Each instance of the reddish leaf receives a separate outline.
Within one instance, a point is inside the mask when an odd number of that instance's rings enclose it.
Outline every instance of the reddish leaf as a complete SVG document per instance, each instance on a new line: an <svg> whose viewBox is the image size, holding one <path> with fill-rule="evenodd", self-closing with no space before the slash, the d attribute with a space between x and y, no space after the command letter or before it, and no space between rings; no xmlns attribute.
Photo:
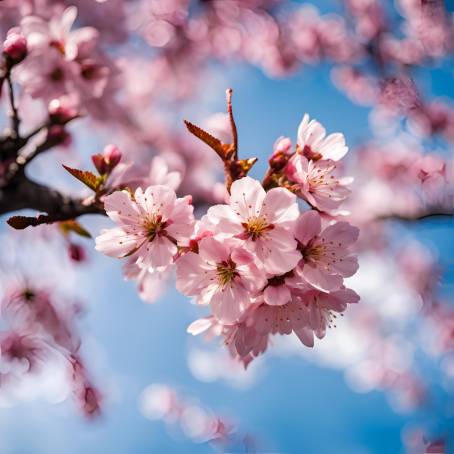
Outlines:
<svg viewBox="0 0 454 454"><path fill-rule="evenodd" d="M214 137L199 127L185 120L184 122L187 128L190 132L209 146L224 160L225 156L225 150L226 146L218 139Z"/></svg>
<svg viewBox="0 0 454 454"><path fill-rule="evenodd" d="M101 179L91 172L89 171L84 171L77 169L72 168L65 165L62 166L72 175L91 189L96 192L100 185Z"/></svg>

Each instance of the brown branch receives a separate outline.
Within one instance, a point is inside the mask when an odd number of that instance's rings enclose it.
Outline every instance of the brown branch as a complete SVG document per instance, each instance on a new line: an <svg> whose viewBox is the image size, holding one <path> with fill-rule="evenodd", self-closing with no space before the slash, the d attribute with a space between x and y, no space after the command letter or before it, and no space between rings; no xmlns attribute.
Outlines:
<svg viewBox="0 0 454 454"><path fill-rule="evenodd" d="M6 79L8 86L8 95L10 105L11 113L11 128L15 139L19 138L19 127L20 121L18 112L15 100L13 84L11 78L11 73L9 70L6 75Z"/></svg>
<svg viewBox="0 0 454 454"><path fill-rule="evenodd" d="M435 208L437 207L426 210L418 212L414 214L403 214L393 213L375 218L378 221L393 220L407 222L415 222L424 220L428 219L445 218L454 218L454 211L449 211L445 208Z"/></svg>
<svg viewBox="0 0 454 454"><path fill-rule="evenodd" d="M0 215L24 209L32 209L42 213L46 213L46 215L41 217L36 217L37 223L32 221L28 225L37 225L43 223L59 222L76 218L86 214L106 214L101 205L96 203L85 203L83 199L70 197L63 194L56 190L30 180L25 175L21 175L20 178L15 179L7 186L0 190Z"/></svg>

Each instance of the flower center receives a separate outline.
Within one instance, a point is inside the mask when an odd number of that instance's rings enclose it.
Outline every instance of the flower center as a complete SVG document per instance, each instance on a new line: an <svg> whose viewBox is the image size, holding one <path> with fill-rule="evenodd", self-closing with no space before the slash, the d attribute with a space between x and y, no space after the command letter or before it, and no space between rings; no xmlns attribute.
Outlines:
<svg viewBox="0 0 454 454"><path fill-rule="evenodd" d="M65 44L63 41L57 40L52 40L49 44L49 45L57 50L60 54L64 56L65 54Z"/></svg>
<svg viewBox="0 0 454 454"><path fill-rule="evenodd" d="M308 159L313 161L317 161L321 159L322 157L322 155L320 153L313 151L311 147L307 145L305 145L302 151L302 154Z"/></svg>
<svg viewBox="0 0 454 454"><path fill-rule="evenodd" d="M64 79L64 73L62 69L58 67L55 67L49 75L50 79L53 81L58 82Z"/></svg>
<svg viewBox="0 0 454 454"><path fill-rule="evenodd" d="M267 219L263 216L258 217L252 217L247 220L248 221L242 224L246 234L250 238L254 241L256 240L268 231L272 230L274 227L273 225L268 223Z"/></svg>
<svg viewBox="0 0 454 454"><path fill-rule="evenodd" d="M223 287L233 280L239 274L236 270L236 265L231 259L227 260L217 264L217 274L219 285Z"/></svg>
<svg viewBox="0 0 454 454"><path fill-rule="evenodd" d="M277 286L284 285L285 283L285 279L289 277L293 277L294 275L293 270L290 271L282 275L274 276L268 279L268 284L266 285L273 286Z"/></svg>
<svg viewBox="0 0 454 454"><path fill-rule="evenodd" d="M310 244L306 246L299 242L297 247L306 262L312 260L316 261L326 254L326 246L323 244Z"/></svg>
<svg viewBox="0 0 454 454"><path fill-rule="evenodd" d="M165 232L165 228L167 225L167 223L162 221L162 215L152 215L146 219L144 223L144 227L146 231L146 235L149 241L153 241L157 235L163 235Z"/></svg>

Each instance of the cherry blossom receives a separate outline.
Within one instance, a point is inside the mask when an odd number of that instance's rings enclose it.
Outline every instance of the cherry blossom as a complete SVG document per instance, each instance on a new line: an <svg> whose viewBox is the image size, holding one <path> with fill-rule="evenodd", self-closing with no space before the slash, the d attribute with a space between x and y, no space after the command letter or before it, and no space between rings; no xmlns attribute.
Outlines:
<svg viewBox="0 0 454 454"><path fill-rule="evenodd" d="M221 242L214 238L205 238L200 241L198 255L190 251L177 261L177 289L188 296L197 296L198 304L210 304L217 319L225 323L233 323L242 315L251 304L252 300L265 285L265 274L254 264L254 255L242 249L240 244Z"/></svg>
<svg viewBox="0 0 454 454"><path fill-rule="evenodd" d="M206 315L189 326L188 332L222 340L227 361L209 363L228 368L235 377L260 356L292 352L318 364L341 369L354 391L384 390L396 410L423 409L439 422L449 406L433 392L449 394L448 381L453 377L452 311L449 307L449 249L442 244L454 207L453 161L454 109L439 81L452 76L449 63L454 50L453 13L440 1L399 0L391 4L374 0L346 0L332 14L327 7L279 0L188 1L138 0L2 0L0 15L3 49L0 58L0 78L5 126L0 139L0 215L10 214L0 261L1 316L0 398L10 403L24 384L38 391L41 376L59 376L64 385L57 390L63 397L71 394L88 419L100 414L112 388L95 386L82 353L83 335L75 327L83 306L58 292L70 279L59 270L66 264L79 272L77 286L88 288L81 276L97 271L101 258L94 255L92 239L100 225L106 228L95 238L96 250L114 258L125 279L134 282L139 297L146 302L156 302L176 283L176 288L198 304L190 309ZM316 103L317 117L331 124L348 125L349 148L342 132L328 133L320 122L304 113L294 146L287 136L263 146L265 124L249 123L241 107L241 132L234 119L231 90L227 90L227 111L205 118L207 110L219 100L213 90L231 78L230 67L237 63L258 68L267 77L295 76L301 83L300 102ZM167 388L156 393L163 419L177 421L188 438L226 449L234 431L231 424ZM306 85L324 70L347 99L331 99L339 108L324 114L324 96L304 98ZM33 264L28 237L44 239L45 247ZM431 434L426 450L444 449L444 434ZM20 269L11 257L30 262L25 279L15 282ZM94 276L101 295L115 283ZM361 105L357 116L343 108L351 101ZM182 112L200 120L183 128ZM58 259L58 269L46 269L53 256ZM258 107L253 96L247 100L249 110ZM259 176L257 160L269 167ZM425 363L434 365L428 381ZM274 97L260 93L263 104ZM270 104L266 114L273 115L276 105ZM59 248L49 251L55 237ZM302 69L308 77L298 79Z"/></svg>
<svg viewBox="0 0 454 454"><path fill-rule="evenodd" d="M296 218L298 217L298 209L295 196L285 189L281 188L276 188L266 192L258 181L246 176L232 184L229 205L217 205L208 209L207 218L213 225L214 233L224 234L243 240L245 247L251 252L255 254L262 263L265 270L270 273L284 273L293 269L298 261L295 241L292 235Z"/></svg>
<svg viewBox="0 0 454 454"><path fill-rule="evenodd" d="M309 211L302 214L299 219L295 231L295 236L298 242L298 248L302 255L302 259L297 269L303 279L313 286L323 291L330 291L339 289L343 282L343 278L352 276L358 269L357 258L351 254L349 248L358 238L359 230L346 222L340 222L327 226L322 232L321 217L316 211Z"/></svg>
<svg viewBox="0 0 454 454"><path fill-rule="evenodd" d="M95 28L89 27L78 28L77 30L71 31L77 16L77 8L73 6L65 9L61 16L53 16L50 21L46 21L37 16L26 16L21 23L21 29L27 40L28 45L31 50L41 49L46 50L52 48L61 54L68 60L75 60L78 55L79 48L83 46L91 46L98 34Z"/></svg>
<svg viewBox="0 0 454 454"><path fill-rule="evenodd" d="M344 157L348 150L348 148L345 144L344 136L340 133L333 133L326 136L326 132L322 125L315 120L309 120L308 114L305 114L298 128L297 143L301 149L301 154L309 160L318 161L319 159L337 161Z"/></svg>
<svg viewBox="0 0 454 454"><path fill-rule="evenodd" d="M178 250L178 245L183 245L187 242L192 231L194 223L190 198L177 198L173 190L164 185L149 186L144 192L140 187L134 192L134 201L128 191L118 191L106 197L104 203L107 214L119 227L105 230L96 240L96 249L104 254L118 258L123 258L134 255L136 264L143 268L152 270L158 267L169 265Z"/></svg>
<svg viewBox="0 0 454 454"><path fill-rule="evenodd" d="M359 297L352 289L342 288L331 293L327 293L315 290L309 291L304 295L304 299L308 302L307 306L309 311L309 324L314 333L318 338L322 338L325 336L327 327L335 326L336 313L341 315L346 309L348 304L353 304L359 302Z"/></svg>
<svg viewBox="0 0 454 454"><path fill-rule="evenodd" d="M322 211L329 212L335 211L348 196L351 192L347 185L352 181L348 178L337 179L333 174L337 164L331 160L325 160L317 161L309 160L304 156L297 153L291 159L286 168L286 173L298 194L314 207Z"/></svg>

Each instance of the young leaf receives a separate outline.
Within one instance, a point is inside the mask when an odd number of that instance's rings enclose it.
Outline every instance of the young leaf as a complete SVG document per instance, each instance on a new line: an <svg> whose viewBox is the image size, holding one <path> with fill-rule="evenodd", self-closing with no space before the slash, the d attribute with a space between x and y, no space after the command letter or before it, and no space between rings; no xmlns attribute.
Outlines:
<svg viewBox="0 0 454 454"><path fill-rule="evenodd" d="M80 224L77 221L73 220L69 220L67 221L61 222L59 226L63 234L67 234L71 232L72 232L86 238L91 238L91 234Z"/></svg>
<svg viewBox="0 0 454 454"><path fill-rule="evenodd" d="M184 122L188 130L195 136L201 140L209 146L218 154L221 159L225 160L225 145L218 139L214 137L199 127L185 120Z"/></svg>
<svg viewBox="0 0 454 454"><path fill-rule="evenodd" d="M72 175L91 189L96 192L98 189L102 180L90 171L84 171L77 169L72 168L65 165L62 166Z"/></svg>

